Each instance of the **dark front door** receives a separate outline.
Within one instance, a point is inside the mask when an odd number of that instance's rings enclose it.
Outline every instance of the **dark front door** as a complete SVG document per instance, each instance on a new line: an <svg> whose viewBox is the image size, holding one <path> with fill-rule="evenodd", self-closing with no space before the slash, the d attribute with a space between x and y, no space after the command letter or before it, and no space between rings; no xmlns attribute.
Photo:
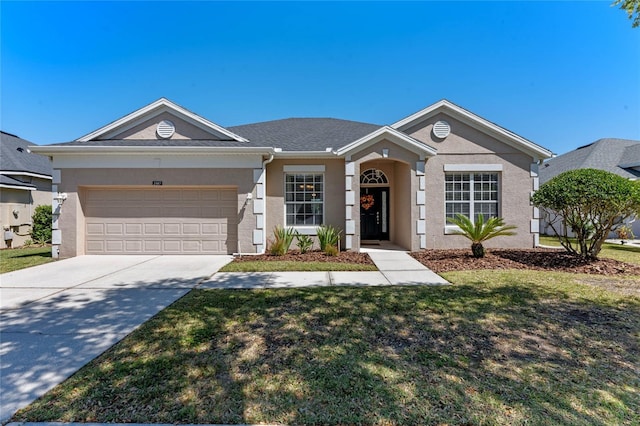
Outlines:
<svg viewBox="0 0 640 426"><path fill-rule="evenodd" d="M371 188L361 188L360 205L361 240L389 240L389 188L385 187L373 187Z"/></svg>

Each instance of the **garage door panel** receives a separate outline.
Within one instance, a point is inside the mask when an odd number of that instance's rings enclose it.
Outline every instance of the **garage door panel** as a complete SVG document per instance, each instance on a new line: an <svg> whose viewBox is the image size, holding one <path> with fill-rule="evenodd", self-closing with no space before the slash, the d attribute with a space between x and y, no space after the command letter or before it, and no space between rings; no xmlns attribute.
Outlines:
<svg viewBox="0 0 640 426"><path fill-rule="evenodd" d="M162 233L162 224L160 223L145 223L143 226L144 231L144 235L161 235Z"/></svg>
<svg viewBox="0 0 640 426"><path fill-rule="evenodd" d="M105 250L105 241L101 240L87 240L86 243L87 251L90 252L94 252L98 253L106 251Z"/></svg>
<svg viewBox="0 0 640 426"><path fill-rule="evenodd" d="M205 192L202 192L198 198L202 201L219 201L221 198L221 194L224 193L230 193L233 191L209 191ZM236 197L235 197L237 200L237 196L235 193Z"/></svg>
<svg viewBox="0 0 640 426"><path fill-rule="evenodd" d="M201 231L200 229L200 225L198 224L183 224L182 230L183 234L188 235L199 235Z"/></svg>
<svg viewBox="0 0 640 426"><path fill-rule="evenodd" d="M125 242L125 251L128 253L141 253L143 252L143 248L142 241L140 240L128 240L126 241Z"/></svg>
<svg viewBox="0 0 640 426"><path fill-rule="evenodd" d="M142 235L143 233L143 225L140 223L126 223L125 226L125 233L128 235Z"/></svg>
<svg viewBox="0 0 640 426"><path fill-rule="evenodd" d="M121 254L125 252L124 247L125 247L124 242L123 240L107 240L106 242L105 249L107 253L117 254Z"/></svg>
<svg viewBox="0 0 640 426"><path fill-rule="evenodd" d="M222 201L226 201L233 202L237 204L237 194L236 194L231 191L223 191L219 193L219 200Z"/></svg>
<svg viewBox="0 0 640 426"><path fill-rule="evenodd" d="M112 254L141 253L156 254L203 253L220 254L235 251L237 246L237 191L233 189L163 189L157 190L112 188L114 189L90 189L86 191L84 208L86 221L86 253L91 254L107 253Z"/></svg>
<svg viewBox="0 0 640 426"><path fill-rule="evenodd" d="M182 245L182 251L186 253L196 253L200 251L200 241L184 241Z"/></svg>
<svg viewBox="0 0 640 426"><path fill-rule="evenodd" d="M181 224L179 223L166 223L162 226L164 226L163 230L163 234L167 236L172 235L180 235L181 233Z"/></svg>
<svg viewBox="0 0 640 426"><path fill-rule="evenodd" d="M143 252L148 253L161 253L162 251L162 242L159 240L143 240L142 242L143 248Z"/></svg>
<svg viewBox="0 0 640 426"><path fill-rule="evenodd" d="M122 223L107 223L105 228L105 234L111 236L111 235L120 236L124 235L124 224Z"/></svg>
<svg viewBox="0 0 640 426"><path fill-rule="evenodd" d="M221 229L221 224L215 223L206 223L202 225L202 234L207 235L223 235L223 233Z"/></svg>
<svg viewBox="0 0 640 426"><path fill-rule="evenodd" d="M163 193L167 191L146 191L141 194L144 201L156 201L160 202L163 201ZM132 198L128 198L126 199L130 199Z"/></svg>
<svg viewBox="0 0 640 426"><path fill-rule="evenodd" d="M87 236L88 235L101 235L105 233L105 224L101 223L88 223L86 229Z"/></svg>
<svg viewBox="0 0 640 426"><path fill-rule="evenodd" d="M202 197L201 196L201 191L184 191L179 194L179 196L183 202L194 202L199 203Z"/></svg>
<svg viewBox="0 0 640 426"><path fill-rule="evenodd" d="M178 253L182 250L181 249L182 242L178 240L163 240L162 243L163 251L167 253Z"/></svg>

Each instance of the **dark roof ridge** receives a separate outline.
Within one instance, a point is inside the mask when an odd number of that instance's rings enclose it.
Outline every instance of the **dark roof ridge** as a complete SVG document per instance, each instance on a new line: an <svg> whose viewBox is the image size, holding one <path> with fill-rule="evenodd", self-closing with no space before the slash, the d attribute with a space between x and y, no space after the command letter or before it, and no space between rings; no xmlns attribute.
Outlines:
<svg viewBox="0 0 640 426"><path fill-rule="evenodd" d="M284 117L286 118L281 118L248 123L240 124L238 125L226 126L226 128L234 128L253 125L260 125L264 124L282 122L290 120L333 120L337 121L355 123L362 124L375 125L381 127L385 126L383 125L355 120L346 119L333 117Z"/></svg>

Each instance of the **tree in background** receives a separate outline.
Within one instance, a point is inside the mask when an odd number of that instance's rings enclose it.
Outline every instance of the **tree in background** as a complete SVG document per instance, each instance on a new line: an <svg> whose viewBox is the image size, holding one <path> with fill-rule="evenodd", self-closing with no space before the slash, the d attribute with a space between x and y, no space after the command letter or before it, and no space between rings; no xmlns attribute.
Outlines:
<svg viewBox="0 0 640 426"><path fill-rule="evenodd" d="M52 205L41 205L37 206L32 216L33 225L32 226L31 236L34 242L41 245L51 242L52 234Z"/></svg>
<svg viewBox="0 0 640 426"><path fill-rule="evenodd" d="M612 173L595 169L578 169L562 173L542 185L532 198L533 204L543 209L543 214L564 248L569 252L588 259L596 259L606 238L609 234L625 224L626 219L640 215L640 182L632 181ZM574 233L576 247L569 233Z"/></svg>
<svg viewBox="0 0 640 426"><path fill-rule="evenodd" d="M640 0L616 0L611 4L614 6L620 5L620 9L625 10L627 13L629 19L633 20L632 27L636 28L640 26Z"/></svg>

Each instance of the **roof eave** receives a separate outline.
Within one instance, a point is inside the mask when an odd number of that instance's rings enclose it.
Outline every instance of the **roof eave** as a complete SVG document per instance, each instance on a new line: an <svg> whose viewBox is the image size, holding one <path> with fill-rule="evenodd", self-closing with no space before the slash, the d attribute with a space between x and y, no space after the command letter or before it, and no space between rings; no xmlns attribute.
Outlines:
<svg viewBox="0 0 640 426"><path fill-rule="evenodd" d="M331 158L336 158L336 154L333 150L317 151L284 151L278 148L275 148L275 158L299 158L303 159L308 158L320 159L322 158L326 159Z"/></svg>
<svg viewBox="0 0 640 426"><path fill-rule="evenodd" d="M191 146L86 146L72 145L74 146L42 146L34 147L34 152L47 156L70 154L90 155L99 154L134 154L138 153L143 154L196 154L201 153L230 154L241 154L245 155L256 154L274 154L275 150L270 147L213 147Z"/></svg>
<svg viewBox="0 0 640 426"><path fill-rule="evenodd" d="M394 143L398 143L405 148L423 157L431 157L437 155L437 150L399 131L388 126L383 126L377 130L335 151L336 155L341 156L346 156L359 151L373 144L388 138Z"/></svg>
<svg viewBox="0 0 640 426"><path fill-rule="evenodd" d="M0 183L0 188L4 188L11 189L20 190L33 191L37 190L37 188L33 186L12 185L5 184Z"/></svg>
<svg viewBox="0 0 640 426"><path fill-rule="evenodd" d="M226 135L239 142L249 142L248 140L178 105L165 98L161 98L156 101L102 127L77 139L79 141L84 142L89 141L109 133L120 127L145 115L151 113L155 110L159 110L158 115L162 108L169 108L174 110L205 127L208 127L218 132Z"/></svg>
<svg viewBox="0 0 640 426"><path fill-rule="evenodd" d="M456 118L468 125L481 131L492 134L502 141L532 156L537 160L540 160L554 157L553 152L501 127L446 100L441 100L411 115L392 124L390 127L401 131L409 127L427 119L438 112L446 110Z"/></svg>
<svg viewBox="0 0 640 426"><path fill-rule="evenodd" d="M51 180L53 176L49 175L41 174L27 171L9 170L0 170L0 175L4 175L9 176L13 175L26 176L34 177L38 178Z"/></svg>

